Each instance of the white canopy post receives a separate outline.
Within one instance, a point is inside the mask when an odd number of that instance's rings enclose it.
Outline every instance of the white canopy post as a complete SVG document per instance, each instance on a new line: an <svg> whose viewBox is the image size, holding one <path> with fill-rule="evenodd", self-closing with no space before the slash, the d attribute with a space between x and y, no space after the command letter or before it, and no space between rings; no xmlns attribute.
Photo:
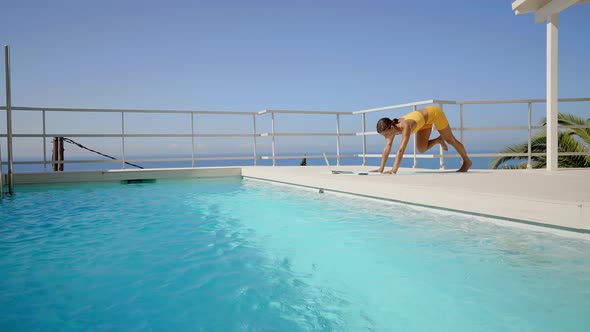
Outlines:
<svg viewBox="0 0 590 332"><path fill-rule="evenodd" d="M545 21L547 25L547 34L546 85L546 103L547 109L546 113L547 121L547 171L554 171L558 169L558 63L558 14L562 11L574 5L590 2L590 0L514 0L512 3L512 10L517 14L535 13L535 22L539 23Z"/></svg>
<svg viewBox="0 0 590 332"><path fill-rule="evenodd" d="M546 96L547 138L547 171L555 171L558 167L558 14L552 14L547 21L547 40L546 83Z"/></svg>

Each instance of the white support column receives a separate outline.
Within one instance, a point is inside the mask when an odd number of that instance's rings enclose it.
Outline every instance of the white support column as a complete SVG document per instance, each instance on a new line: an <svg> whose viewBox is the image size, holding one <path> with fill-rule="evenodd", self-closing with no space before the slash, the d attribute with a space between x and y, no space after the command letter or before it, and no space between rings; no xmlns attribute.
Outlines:
<svg viewBox="0 0 590 332"><path fill-rule="evenodd" d="M558 14L554 14L548 17L547 24L547 43L546 82L547 130L547 171L555 171L558 167L558 125L557 121L558 117Z"/></svg>

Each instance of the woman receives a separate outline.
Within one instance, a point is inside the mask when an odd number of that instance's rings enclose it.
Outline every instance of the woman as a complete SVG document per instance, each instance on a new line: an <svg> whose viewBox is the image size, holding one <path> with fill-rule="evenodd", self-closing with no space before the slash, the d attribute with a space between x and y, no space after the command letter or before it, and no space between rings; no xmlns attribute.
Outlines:
<svg viewBox="0 0 590 332"><path fill-rule="evenodd" d="M462 143L455 138L452 132L447 119L441 107L437 106L427 106L425 108L411 112L398 119L381 118L377 124L377 132L385 137L386 143L383 150L380 168L371 172L383 172L392 147L395 135L401 134L402 140L398 150L393 168L386 173L395 174L399 168L406 148L410 139L410 135L416 133L416 140L417 148L420 153L427 151L435 145L440 144L445 151L449 150L445 142L447 142L452 145L460 155L462 159L462 165L458 172L465 172L472 166L472 162L468 157L465 149ZM433 123L440 134L436 139L429 140Z"/></svg>

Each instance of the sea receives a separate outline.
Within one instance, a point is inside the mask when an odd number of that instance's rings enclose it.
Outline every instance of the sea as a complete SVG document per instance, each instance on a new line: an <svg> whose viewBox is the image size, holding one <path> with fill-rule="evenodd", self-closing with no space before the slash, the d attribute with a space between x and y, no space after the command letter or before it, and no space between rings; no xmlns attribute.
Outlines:
<svg viewBox="0 0 590 332"><path fill-rule="evenodd" d="M130 160L129 164L123 165L122 161L104 162L110 160L105 158L71 157L70 160L97 160L97 162L79 163L67 163L68 159L64 165L64 171L85 171L119 169L133 169L141 167L146 169L159 168L180 168L193 167L192 161L160 161L140 162L131 160L138 159L191 158L191 155L155 155L147 156L126 156L126 160ZM39 158L15 158L14 173L45 172L52 172L52 166L50 161L46 164L20 164L19 162L39 161ZM299 166L303 163L309 166L325 166L326 164L320 153L300 158L290 159L276 159L276 166ZM195 160L194 167L244 166L254 166L254 160ZM425 169L440 169L440 160L436 158L418 158L418 167ZM489 169L490 161L494 158L486 157L471 157L473 164L472 169ZM362 157L347 157L340 159L340 166L362 166ZM461 159L457 157L449 157L444 159L445 169L458 169L461 165ZM247 155L201 155L197 157L216 158L247 157ZM272 159L258 159L255 164L259 166L272 166ZM378 167L380 163L380 158L367 158L367 165ZM413 158L403 158L401 167L413 167ZM336 157L328 157L331 166L337 166ZM385 169L391 168L395 158L389 158ZM3 159L3 172L7 172L7 161ZM491 153L488 151L479 151L473 153ZM294 153L291 156L300 154Z"/></svg>

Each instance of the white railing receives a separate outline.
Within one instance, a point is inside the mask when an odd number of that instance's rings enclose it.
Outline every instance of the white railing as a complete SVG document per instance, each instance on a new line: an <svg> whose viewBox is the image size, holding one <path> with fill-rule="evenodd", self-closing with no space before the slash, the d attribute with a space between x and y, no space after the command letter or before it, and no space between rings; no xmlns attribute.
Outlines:
<svg viewBox="0 0 590 332"><path fill-rule="evenodd" d="M412 107L414 111L419 106L431 104L448 105L459 105L460 126L451 128L460 132L460 141L464 142L464 131L471 131L510 130L528 130L528 150L527 154L519 153L469 153L469 157L527 157L527 167L531 169L531 161L533 156L545 156L547 153L532 153L531 146L532 130L545 128L542 126L534 126L532 123L532 107L534 103L546 103L545 99L496 100L464 101L459 101L439 100L433 99L418 102L394 105L385 107L375 108L357 111L352 114L362 114L363 142L363 165L366 165L366 157L380 158L381 154L366 154L366 135L376 135L376 132L366 132L365 114L377 112L382 112ZM498 126L464 127L464 105L485 105L503 104L528 104L528 126ZM414 157L414 167L417 167L417 162L418 158L439 158L441 168L444 168L444 158L452 158L461 157L457 154L445 154L441 146L439 154L417 154L415 138L413 155L404 155L404 157ZM590 98L562 98L558 101L564 103L571 102L590 102ZM586 155L590 155L590 153L578 153L560 152L558 156ZM590 126L558 126L563 129L570 128L590 128Z"/></svg>
<svg viewBox="0 0 590 332"><path fill-rule="evenodd" d="M131 109L91 109L32 107L11 107L12 111L25 111L40 112L42 120L42 132L37 134L12 134L12 138L43 138L43 160L23 161L14 161L14 164L43 164L46 172L48 164L63 163L107 163L120 162L123 169L127 162L159 162L190 161L193 168L196 161L215 160L252 160L255 166L258 160L271 160L274 167L277 160L309 158L322 158L322 154L312 155L278 155L275 138L282 136L322 136L335 137L336 154L329 157L335 157L339 166L342 157L355 157L362 158L362 165L366 165L367 158L380 158L381 154L367 154L367 136L378 134L373 131L366 131L366 115L370 113L395 111L408 108L415 110L419 106L430 104L449 105L459 105L460 126L451 128L460 133L460 140L464 142L464 131L517 130L528 130L528 153L490 153L470 154L471 157L501 157L506 156L527 157L529 168L533 156L542 156L546 153L531 153L531 142L532 130L544 128L532 125L532 106L536 103L545 103L545 99L463 101L433 100L428 100L349 112L332 112L301 110L266 110L258 112L205 111L199 110L153 110ZM47 137L74 137L121 138L121 158L113 160L89 160L85 159L61 161L47 161ZM55 132L47 134L46 117L47 112L110 113L121 113L120 134L63 133ZM524 126L488 126L464 127L464 106L477 104L528 104L528 124ZM160 137L190 137L192 148L191 158L152 158L130 159L126 156L125 147L127 138L157 138ZM125 122L127 114L133 113L180 114L186 114L191 122L191 133L182 134L172 133L161 134L135 133L126 132ZM253 150L251 155L225 157L197 156L195 149L195 140L202 137L238 137L251 138L253 142ZM201 114L226 115L240 117L251 117L253 133L226 134L219 133L207 134L195 132L195 116ZM335 130L330 132L279 132L275 130L276 114L323 115L333 115L335 120ZM362 154L342 154L340 138L344 136L362 136ZM417 154L415 138L413 154L404 155L414 159L414 167L418 167L418 158L439 158L440 167L444 169L444 159L460 157L456 154L444 154L441 147L438 154ZM341 132L341 116L361 116L361 130L354 132ZM272 137L271 155L260 154L257 149L257 141L258 137ZM270 132L257 132L257 118L270 113ZM589 102L590 98L565 98L558 100L563 103L572 102ZM590 155L590 153L563 153L559 156L572 155ZM589 126L560 126L560 128L590 128ZM2 133L0 137L8 139L8 133ZM0 107L1 111L7 107ZM0 153L0 166L2 161Z"/></svg>
<svg viewBox="0 0 590 332"><path fill-rule="evenodd" d="M349 116L354 114L351 112L335 112L300 110L265 110L258 113L258 115L271 114L271 132L261 134L261 136L272 136L272 154L270 157L272 160L272 165L275 166L277 159L290 159L311 158L321 158L323 155L308 155L302 156L298 155L277 157L276 152L276 148L275 137L282 136L336 136L336 151L337 165L340 166L341 157L355 157L355 154L344 155L340 153L341 150L340 137L345 136L357 136L359 133L340 133L340 116L342 115ZM317 114L326 115L335 115L336 125L336 131L328 133L303 133L299 132L283 133L276 132L275 127L275 114L304 114L308 115L312 114L319 115ZM261 159L268 159L268 156L262 156Z"/></svg>

